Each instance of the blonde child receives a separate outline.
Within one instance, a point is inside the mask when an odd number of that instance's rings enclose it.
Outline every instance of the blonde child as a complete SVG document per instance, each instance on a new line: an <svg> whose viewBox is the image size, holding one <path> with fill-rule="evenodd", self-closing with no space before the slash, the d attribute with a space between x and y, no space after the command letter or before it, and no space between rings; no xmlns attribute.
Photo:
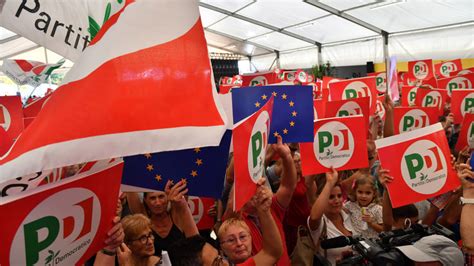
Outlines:
<svg viewBox="0 0 474 266"><path fill-rule="evenodd" d="M375 179L369 175L365 174L356 178L351 192L349 196L349 200L344 204L344 208L349 215L353 226L353 235L357 236L358 235L367 238L378 238L378 233L383 232L382 210L382 206L378 204L378 197Z"/></svg>

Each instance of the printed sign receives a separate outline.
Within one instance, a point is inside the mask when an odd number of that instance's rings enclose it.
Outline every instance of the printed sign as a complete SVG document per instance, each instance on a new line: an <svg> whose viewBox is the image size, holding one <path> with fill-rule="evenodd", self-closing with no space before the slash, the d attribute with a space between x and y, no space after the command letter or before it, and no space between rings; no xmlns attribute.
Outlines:
<svg viewBox="0 0 474 266"><path fill-rule="evenodd" d="M208 214L208 210L215 204L215 199L211 198L202 197L188 196L188 203L191 213L196 224L199 230L213 229L214 224L214 219Z"/></svg>
<svg viewBox="0 0 474 266"><path fill-rule="evenodd" d="M464 117L459 135L455 148L455 150L460 151L467 146L469 146L470 150L470 151L474 149L474 114L470 113L466 113Z"/></svg>
<svg viewBox="0 0 474 266"><path fill-rule="evenodd" d="M435 73L438 77L442 78L446 78L450 77L452 72L456 72L462 69L462 64L461 59L457 59L449 61L448 61L436 64L435 63L434 69L435 67Z"/></svg>
<svg viewBox="0 0 474 266"><path fill-rule="evenodd" d="M454 124L460 124L467 113L474 113L474 90L472 89L467 90L461 89L463 90L456 90L452 92L451 107L451 112L453 113L454 117Z"/></svg>
<svg viewBox="0 0 474 266"><path fill-rule="evenodd" d="M473 88L474 80L474 73L470 73L465 75L452 77L443 79L439 79L438 82L440 89L444 89L448 91L448 94L450 98L453 90L462 89L471 89Z"/></svg>
<svg viewBox="0 0 474 266"><path fill-rule="evenodd" d="M374 76L376 79L376 87L379 94L382 94L386 92L387 85L387 79L386 72L378 72L374 73L368 73L367 76Z"/></svg>
<svg viewBox="0 0 474 266"><path fill-rule="evenodd" d="M376 86L375 77L363 77L365 78L360 78L341 81L335 82L330 84L330 101L341 100L352 99L354 98L369 97L370 101L369 102L370 114L374 114L376 111L376 101L377 93Z"/></svg>
<svg viewBox="0 0 474 266"><path fill-rule="evenodd" d="M357 115L363 115L366 121L366 127L369 128L369 120L370 116L369 109L369 99L367 96L362 98L357 98L346 100L335 101L331 101L326 103L325 114L325 118L338 117L352 116Z"/></svg>
<svg viewBox="0 0 474 266"><path fill-rule="evenodd" d="M418 80L428 80L434 77L433 67L432 60L430 59L428 60L424 60L412 61L408 62L408 69L411 77Z"/></svg>
<svg viewBox="0 0 474 266"><path fill-rule="evenodd" d="M446 90L444 90L430 89L421 87L417 89L415 103L416 106L425 107L434 107L438 108L440 116L441 114L442 116L446 101L447 97L447 93Z"/></svg>
<svg viewBox="0 0 474 266"><path fill-rule="evenodd" d="M433 107L395 107L394 110L394 134L398 134L422 128L438 122L438 112L437 108Z"/></svg>

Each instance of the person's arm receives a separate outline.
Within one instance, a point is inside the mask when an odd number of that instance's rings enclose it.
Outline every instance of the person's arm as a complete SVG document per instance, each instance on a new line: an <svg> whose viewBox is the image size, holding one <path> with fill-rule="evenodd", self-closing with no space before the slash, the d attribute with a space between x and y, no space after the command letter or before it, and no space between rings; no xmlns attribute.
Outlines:
<svg viewBox="0 0 474 266"><path fill-rule="evenodd" d="M322 191L313 205L311 209L310 215L309 219L308 224L311 230L316 230L319 226L321 222L322 216L328 204L330 195L333 188L338 180L338 172L333 168L331 168L330 172L326 173L326 182Z"/></svg>
<svg viewBox="0 0 474 266"><path fill-rule="evenodd" d="M422 224L430 226L435 223L438 216L439 211L438 207L437 207L431 203L430 202L430 207L426 215L423 219L422 222Z"/></svg>
<svg viewBox="0 0 474 266"><path fill-rule="evenodd" d="M383 228L384 231L392 231L393 219L392 207L388 193L387 187L387 183L389 183L393 181L393 176L392 178L389 174L389 170L379 168L379 174L378 172L379 180L380 184L384 187L383 198L382 202Z"/></svg>
<svg viewBox="0 0 474 266"><path fill-rule="evenodd" d="M124 233L122 225L120 222L120 217L116 216L113 220L114 225L107 233L107 237L104 242L105 246L102 250L97 253L94 263L94 266L115 266L115 258L117 253L117 249L124 240Z"/></svg>
<svg viewBox="0 0 474 266"><path fill-rule="evenodd" d="M384 100L383 105L385 109L385 119L383 132L383 136L384 138L395 135L394 134L394 124L393 113L394 105L391 99L390 100L390 96L386 95Z"/></svg>
<svg viewBox="0 0 474 266"><path fill-rule="evenodd" d="M467 204L463 206L462 205L461 220L460 224L461 238L463 242L464 251L470 255L474 255L474 227L472 221L474 221L474 204ZM462 164L459 169L458 174L462 182L463 186L463 197L467 199L474 199L474 183L471 182L465 179L468 178L474 179L474 174L468 165Z"/></svg>
<svg viewBox="0 0 474 266"><path fill-rule="evenodd" d="M176 224L183 232L187 238L197 235L199 232L191 213L187 202L184 196L188 191L184 182L180 181L173 186L171 186L171 182L169 180L165 187L165 191L171 204L171 213L174 218L173 220Z"/></svg>
<svg viewBox="0 0 474 266"><path fill-rule="evenodd" d="M132 214L136 214L140 213L146 215L147 215L145 207L141 201L139 197L138 193L134 192L126 192L126 196L129 208Z"/></svg>
<svg viewBox="0 0 474 266"><path fill-rule="evenodd" d="M276 197L278 202L284 209L288 208L291 201L292 196L297 184L297 173L292 156L291 157L291 152L288 146L282 143L282 139L281 136L277 136L277 144L274 144L273 148L280 157L282 161L282 171L280 185L276 193Z"/></svg>
<svg viewBox="0 0 474 266"><path fill-rule="evenodd" d="M379 224L374 220L372 218L372 221L367 222L368 226L370 227L378 233L381 233L384 229L384 228L383 224Z"/></svg>
<svg viewBox="0 0 474 266"><path fill-rule="evenodd" d="M271 213L272 195L271 191L267 188L263 186L259 186L257 193L257 212L262 232L263 244L262 249L253 257L256 265L273 265L277 263L283 252L283 245L281 236L276 223Z"/></svg>
<svg viewBox="0 0 474 266"><path fill-rule="evenodd" d="M449 200L449 201L444 209L444 211L443 215L439 218L438 222L442 225L446 227L449 227L458 222L460 219L462 208L462 207L459 203L460 198L462 194L462 189L457 192L452 194Z"/></svg>

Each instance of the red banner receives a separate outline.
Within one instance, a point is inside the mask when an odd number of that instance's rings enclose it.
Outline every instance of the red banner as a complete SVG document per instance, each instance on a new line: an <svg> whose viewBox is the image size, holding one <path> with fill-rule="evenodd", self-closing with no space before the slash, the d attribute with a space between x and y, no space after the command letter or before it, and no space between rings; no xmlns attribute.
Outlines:
<svg viewBox="0 0 474 266"><path fill-rule="evenodd" d="M440 78L446 78L450 77L452 72L456 72L460 70L462 70L462 64L461 59L454 59L456 60L452 60L440 63L434 65L436 77L437 76Z"/></svg>
<svg viewBox="0 0 474 266"><path fill-rule="evenodd" d="M22 105L20 96L2 96L0 99L0 124L6 131L8 136L12 139L16 139L23 130L24 129L23 116Z"/></svg>
<svg viewBox="0 0 474 266"><path fill-rule="evenodd" d="M329 88L329 84L332 84L330 83L341 81L346 79L339 78L335 78L326 76L323 76L322 83L322 87L323 89L327 89Z"/></svg>
<svg viewBox="0 0 474 266"><path fill-rule="evenodd" d="M451 162L451 155L444 130L439 122L437 124L424 128L403 134L381 139L376 141L376 145L382 168L390 170L390 175L394 177L394 181L387 186L393 208L395 208L420 201L445 193L458 187L460 183L455 172L452 167Z"/></svg>
<svg viewBox="0 0 474 266"><path fill-rule="evenodd" d="M463 120L465 114L470 113L474 113L474 90L470 89L466 90L462 89L463 90L455 90L452 92L451 107L451 111L454 115L454 124L460 124Z"/></svg>
<svg viewBox="0 0 474 266"><path fill-rule="evenodd" d="M473 88L474 80L474 73L470 73L465 75L452 77L438 80L438 84L440 89L444 89L448 91L449 98L450 97L453 90L460 89L471 89Z"/></svg>
<svg viewBox="0 0 474 266"><path fill-rule="evenodd" d="M327 172L331 166L338 170L342 170L362 168L368 167L368 161L366 140L367 136L367 130L360 130L365 127L365 118L362 116L348 116L350 117L329 118L315 121L314 126L314 143L300 143L302 172L304 176L314 174Z"/></svg>
<svg viewBox="0 0 474 266"><path fill-rule="evenodd" d="M209 209L215 204L215 199L211 198L202 197L188 196L188 204L191 212L193 216L195 222L199 230L213 229L214 224L214 218L208 214Z"/></svg>
<svg viewBox="0 0 474 266"><path fill-rule="evenodd" d="M456 151L461 151L464 147L469 146L471 152L474 148L474 114L470 113L466 113L462 122L461 128L457 142L455 148Z"/></svg>
<svg viewBox="0 0 474 266"><path fill-rule="evenodd" d="M268 141L273 105L273 95L272 98L259 110L239 124L234 127L233 132L234 162L234 174L235 178L234 189L234 210L236 211L242 208L247 201L253 196L256 190L256 183L260 178L264 176L264 171L265 153Z"/></svg>
<svg viewBox="0 0 474 266"><path fill-rule="evenodd" d="M369 109L369 97L364 97L360 98L356 98L347 100L331 101L326 103L325 113L324 118L341 117L359 115L363 115L366 122L366 128L370 127L369 126L369 120L370 116Z"/></svg>
<svg viewBox="0 0 474 266"><path fill-rule="evenodd" d="M408 71L411 77L418 80L428 80L435 76L434 75L433 64L431 59L427 59L429 60L424 60L412 61L408 62Z"/></svg>
<svg viewBox="0 0 474 266"><path fill-rule="evenodd" d="M277 83L281 81L278 76L278 75L275 71L271 71L269 72L264 72L249 74L243 74L242 77L242 87L255 86L265 86L269 84L272 84Z"/></svg>
<svg viewBox="0 0 474 266"><path fill-rule="evenodd" d="M395 107L394 110L394 134L398 134L410 131L428 126L438 122L438 112L437 108L433 107Z"/></svg>
<svg viewBox="0 0 474 266"><path fill-rule="evenodd" d="M417 90L415 102L415 105L421 107L437 107L439 111L439 115L442 115L446 104L447 98L447 91L445 90L430 89L421 87L417 89Z"/></svg>
<svg viewBox="0 0 474 266"><path fill-rule="evenodd" d="M360 78L341 81L335 82L330 84L330 97L331 101L339 100L343 100L355 98L368 97L370 98L369 107L371 116L376 112L376 101L377 93L376 86L375 77L363 77L365 78Z"/></svg>
<svg viewBox="0 0 474 266"><path fill-rule="evenodd" d="M326 107L325 108L326 103L327 102L321 99L313 100L314 121L315 120L321 119L325 117L325 113Z"/></svg>
<svg viewBox="0 0 474 266"><path fill-rule="evenodd" d="M418 88L419 87L413 86L402 86L401 94L401 106L415 106L416 93Z"/></svg>
<svg viewBox="0 0 474 266"><path fill-rule="evenodd" d="M58 183L45 185L35 190L6 198L0 205L0 212L5 214L10 213L8 219L3 219L0 229L0 241L2 245L0 252L0 261L2 265L80 265L103 248L107 232L112 225L112 219L115 215L121 179L123 164L121 163L90 175L85 174L70 178Z"/></svg>
<svg viewBox="0 0 474 266"><path fill-rule="evenodd" d="M386 83L387 84L386 80L387 80L386 72L378 72L374 73L368 73L367 76L376 78L376 87L379 94L384 94L386 91L387 87Z"/></svg>

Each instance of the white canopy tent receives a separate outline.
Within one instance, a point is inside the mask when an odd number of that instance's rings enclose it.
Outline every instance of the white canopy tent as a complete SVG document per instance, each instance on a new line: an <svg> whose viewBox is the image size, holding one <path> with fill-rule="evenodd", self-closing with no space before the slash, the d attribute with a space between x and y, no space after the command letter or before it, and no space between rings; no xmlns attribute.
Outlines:
<svg viewBox="0 0 474 266"><path fill-rule="evenodd" d="M284 68L307 68L319 63L329 61L333 66L362 65L369 61L380 63L388 56L394 55L400 61L430 58L435 59L474 58L474 2L470 0L438 1L418 0L394 0L382 1L360 0L200 0L201 17L210 52L231 53L241 56L242 60L239 65L241 72L264 70L277 66ZM18 35L0 27L0 60L7 58L20 58L41 61L56 62L61 57ZM65 64L65 70L72 65L70 61Z"/></svg>

